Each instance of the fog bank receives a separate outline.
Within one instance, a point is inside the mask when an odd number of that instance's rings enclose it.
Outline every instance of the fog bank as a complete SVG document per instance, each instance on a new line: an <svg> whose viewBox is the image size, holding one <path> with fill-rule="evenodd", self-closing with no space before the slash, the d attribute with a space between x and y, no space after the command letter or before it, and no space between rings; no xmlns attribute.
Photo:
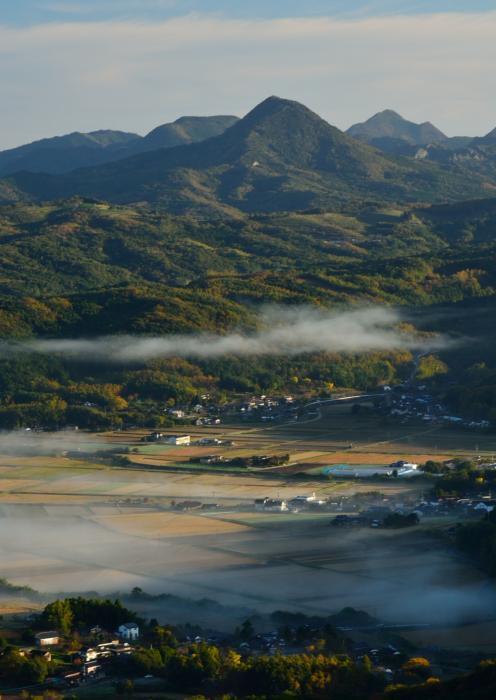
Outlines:
<svg viewBox="0 0 496 700"><path fill-rule="evenodd" d="M250 333L238 331L222 335L208 333L169 335L159 337L109 336L92 339L39 339L15 342L9 341L0 344L0 357L11 357L21 353L58 354L83 361L124 363L172 357L183 357L205 359L231 355L244 356L296 355L319 352L356 353L397 350L416 350L427 351L441 349L447 345L446 339L438 336L427 338L401 329L402 318L398 312L384 307L371 307L354 310L337 312L323 311L308 307L280 307L272 306L265 309L260 316L260 330Z"/></svg>
<svg viewBox="0 0 496 700"><path fill-rule="evenodd" d="M96 437L92 437L85 433L70 429L47 433L35 431L28 429L20 430L0 431L0 455L17 455L21 456L59 454L72 451L93 452L109 451L115 449L115 445L108 444Z"/></svg>

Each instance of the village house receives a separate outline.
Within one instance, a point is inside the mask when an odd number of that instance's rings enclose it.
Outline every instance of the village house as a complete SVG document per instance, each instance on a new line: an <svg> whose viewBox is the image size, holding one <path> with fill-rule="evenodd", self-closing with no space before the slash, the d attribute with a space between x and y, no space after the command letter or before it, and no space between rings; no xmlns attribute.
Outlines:
<svg viewBox="0 0 496 700"><path fill-rule="evenodd" d="M87 662L93 661L97 659L99 655L97 649L93 648L89 648L85 650L83 650L77 654L77 657L81 659L82 661Z"/></svg>
<svg viewBox="0 0 496 700"><path fill-rule="evenodd" d="M158 442L164 439L165 435L162 433L157 432L153 432L148 435L141 438L142 443L143 442Z"/></svg>
<svg viewBox="0 0 496 700"><path fill-rule="evenodd" d="M133 622L128 622L130 623L125 623L119 626L118 633L121 639L128 641L136 641L139 637L139 628L137 624Z"/></svg>
<svg viewBox="0 0 496 700"><path fill-rule="evenodd" d="M89 662L83 664L83 674L86 678L102 674L103 670L101 664L98 660L93 660Z"/></svg>
<svg viewBox="0 0 496 700"><path fill-rule="evenodd" d="M272 512L283 512L288 510L288 505L286 501L278 499L271 499L267 497L262 499L255 499L255 511Z"/></svg>
<svg viewBox="0 0 496 700"><path fill-rule="evenodd" d="M307 496L299 495L293 498L289 501L288 506L292 511L297 512L308 508L312 506L315 507L325 505L326 502L324 500L317 498L316 494L312 493L311 495Z"/></svg>
<svg viewBox="0 0 496 700"><path fill-rule="evenodd" d="M35 634L35 641L36 645L40 647L55 646L60 643L60 636L58 632L54 631L47 631Z"/></svg>
<svg viewBox="0 0 496 700"><path fill-rule="evenodd" d="M190 445L191 441L191 436L187 435L180 436L174 435L166 437L166 443L168 444L172 444L177 446L184 445Z"/></svg>
<svg viewBox="0 0 496 700"><path fill-rule="evenodd" d="M203 502L192 500L187 500L185 501L176 503L172 506L175 510L184 511L195 510L201 508Z"/></svg>

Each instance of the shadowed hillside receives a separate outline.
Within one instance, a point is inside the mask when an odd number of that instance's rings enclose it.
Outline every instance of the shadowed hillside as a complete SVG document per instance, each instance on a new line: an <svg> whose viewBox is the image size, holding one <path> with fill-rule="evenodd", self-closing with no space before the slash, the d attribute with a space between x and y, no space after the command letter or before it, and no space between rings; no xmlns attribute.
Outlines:
<svg viewBox="0 0 496 700"><path fill-rule="evenodd" d="M462 170L445 171L436 165L389 157L339 131L299 103L272 97L262 103L221 135L196 144L151 152L99 167L75 171L64 178L30 173L20 173L0 182L0 201L41 200L78 195L106 199L117 203L150 202L176 213L229 213L234 208L250 211L274 211L303 209L318 206L333 206L359 198L378 198L395 201L441 201L485 195L483 182L475 176L468 182Z"/></svg>

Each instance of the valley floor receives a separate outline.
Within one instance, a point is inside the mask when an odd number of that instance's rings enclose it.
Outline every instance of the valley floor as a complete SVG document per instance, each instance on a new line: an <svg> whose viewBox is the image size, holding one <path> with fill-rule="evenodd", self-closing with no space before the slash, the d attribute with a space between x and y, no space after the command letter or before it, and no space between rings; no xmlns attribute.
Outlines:
<svg viewBox="0 0 496 700"><path fill-rule="evenodd" d="M449 434L434 434L421 426L406 432L403 426L373 431L373 417L365 416L351 426L349 412L327 412L311 423L273 428L238 426L211 428L207 433L234 439L233 454L276 453L291 449L292 461L307 475L295 479L291 466L285 472L204 473L186 468L168 472L167 466L185 464L194 450L207 454L213 448L150 446L139 442L140 434L117 433L100 438L80 436L79 449L88 449L85 441L125 444L138 449L134 464L123 469L60 456L1 456L0 461L0 576L17 585L27 585L49 595L68 592L128 593L135 585L152 594L172 594L188 600L150 600L141 611L170 623L191 622L230 631L250 613L283 609L318 615L332 614L347 606L363 609L386 623L424 627L404 632L420 644L447 644L496 652L495 590L483 575L457 553L439 533L450 523L424 519L419 527L406 532L364 529L348 531L330 527L331 513L258 513L253 510L253 500L264 497L287 499L314 492L323 497L378 490L386 495L407 496L430 489L428 482L397 479L389 482L329 481L318 475L320 466L346 460L351 464L380 464L400 458L421 460L442 454L433 445L449 445ZM191 499L217 505L216 510L172 511L171 502ZM0 604L7 613L22 602L4 596ZM467 440L463 434L446 455L462 452ZM222 605L194 604L190 601L208 598ZM207 434L206 429L193 429L193 438ZM488 436L484 449L492 450L494 439Z"/></svg>

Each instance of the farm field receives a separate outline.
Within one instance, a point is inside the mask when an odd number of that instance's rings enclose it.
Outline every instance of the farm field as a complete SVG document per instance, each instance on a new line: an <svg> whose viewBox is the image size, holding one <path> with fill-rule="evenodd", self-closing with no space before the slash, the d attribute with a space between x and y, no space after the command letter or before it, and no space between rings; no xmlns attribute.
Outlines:
<svg viewBox="0 0 496 700"><path fill-rule="evenodd" d="M290 454L290 466L273 469L281 473L292 473L310 470L316 467L344 463L356 465L364 464L385 465L400 459L421 463L430 460L446 460L455 456L472 458L477 455L496 455L496 436L422 424L403 425L397 422L386 421L382 416L372 413L353 415L348 404L323 407L317 417L286 425L258 426L248 424L205 427L187 427L165 430L166 434L190 434L193 441L208 437L231 441L235 444L231 447L217 446L199 447L195 445L179 447L164 445L145 445L139 442L144 433L140 430L125 434L137 453L130 456L131 461L143 467L172 467L180 469L195 469L194 458L217 453L227 458L250 456L254 454ZM123 433L115 433L106 435L106 441L110 444L123 441Z"/></svg>
<svg viewBox="0 0 496 700"><path fill-rule="evenodd" d="M84 505L3 504L0 513L0 554L3 576L16 585L28 585L47 593L98 591L111 594L124 593L137 586L152 594L167 593L194 600L209 598L229 608L230 616L220 613L216 625L231 629L248 610L269 613L276 609L299 610L308 614L331 614L348 605L366 610L385 621L401 624L434 623L433 634L449 622L479 620L496 601L483 576L422 528L408 533L365 530L346 532L329 527L330 515L239 513L226 510L214 515L164 512L155 506L98 505L90 500ZM163 611L161 602L151 603L150 614L178 621L212 622L212 612L199 608ZM431 630L422 630L423 637L430 639Z"/></svg>
<svg viewBox="0 0 496 700"><path fill-rule="evenodd" d="M3 503L49 503L58 504L73 503L112 504L138 500L141 504L150 502L169 507L171 500L202 499L228 507L235 505L251 505L255 499L265 497L290 499L302 493L315 493L322 497L338 493L346 494L377 489L377 483L323 480L309 474L308 478L294 479L268 469L265 473L244 472L236 474L192 473L169 472L155 468L145 469L138 466L127 468L115 468L94 464L78 463L66 458L39 457L24 464L21 458L12 459L9 467L6 458L0 467L0 510ZM406 484L395 481L380 483L381 492L393 494L399 491L417 491L425 488L425 484Z"/></svg>
<svg viewBox="0 0 496 700"><path fill-rule="evenodd" d="M252 500L266 496L286 499L313 492L322 497L381 489L385 495L414 493L428 489L428 482L403 481L371 482L321 479L311 473L328 463L379 464L397 459L422 459L441 454L430 451L425 430L402 440L367 442L355 432L351 448L336 436L351 419L347 413L331 412L312 424L268 429L243 426L190 431L195 438L210 433L230 438L237 444L225 450L226 454L281 453L291 445L291 466L284 470L244 471L236 474L166 470L165 466L187 462L188 452L211 453L213 448L146 446L147 454L132 455L137 462L121 468L52 454L0 457L0 575L16 585L27 585L52 597L62 592L124 594L137 585L151 594L169 594L193 601L210 599L226 607L219 610L209 605L149 603L146 613L170 622L195 622L230 630L250 612L268 613L280 608L325 616L352 605L384 620L396 624L429 623L433 627L422 631L422 640L434 640L448 624L479 623L496 604L496 597L483 575L430 533L428 523L408 533L364 530L344 531L329 527L331 515L315 513L254 513ZM92 443L125 445L140 450L142 432L91 437ZM171 512L171 502L191 499L217 505L216 510ZM461 452L464 436L444 453L447 458ZM9 612L14 601L3 597L0 607ZM477 640L467 636L467 646L472 649ZM295 480L294 470L307 473Z"/></svg>

